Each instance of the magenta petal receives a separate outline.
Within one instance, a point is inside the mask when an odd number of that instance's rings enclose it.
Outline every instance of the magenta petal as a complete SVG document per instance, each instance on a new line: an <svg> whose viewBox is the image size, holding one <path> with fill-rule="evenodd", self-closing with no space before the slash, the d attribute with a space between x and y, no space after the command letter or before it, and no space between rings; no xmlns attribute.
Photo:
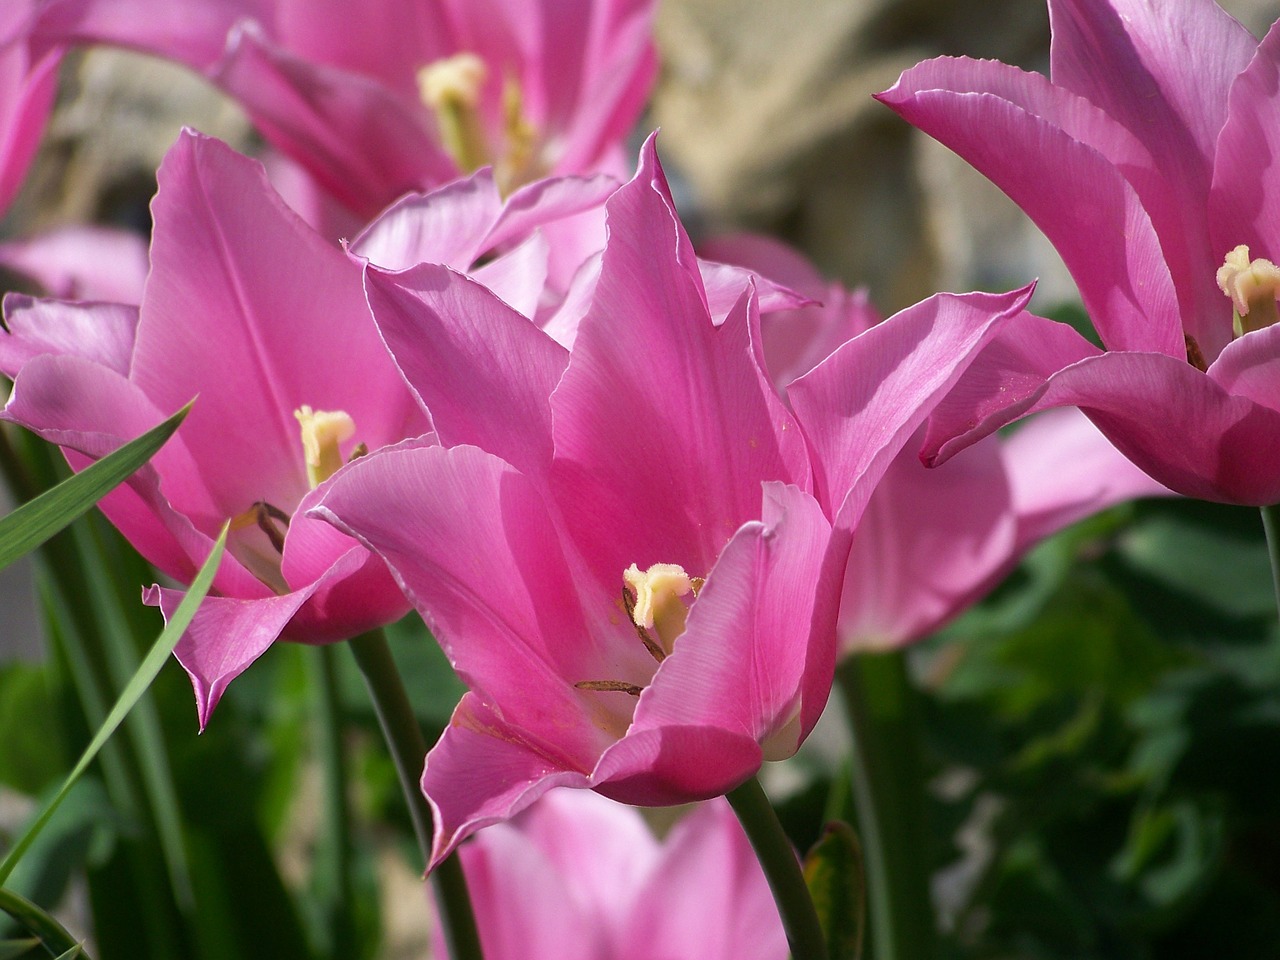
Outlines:
<svg viewBox="0 0 1280 960"><path fill-rule="evenodd" d="M203 730L228 684L241 673L269 647L310 594L309 589L280 596L251 600L212 596L205 599L174 651L176 657L190 676L196 696L199 727ZM154 586L143 594L147 604L160 605L167 622L184 596L183 592Z"/></svg>
<svg viewBox="0 0 1280 960"><path fill-rule="evenodd" d="M1274 213L1280 206L1280 164L1276 160L1280 146L1280 26L1276 24L1257 47L1255 58L1231 86L1228 117L1218 142L1209 207L1209 223L1214 257L1206 264L1212 269L1220 265L1226 253L1242 243L1250 246L1250 255L1280 262L1280 226ZM1219 348L1230 340L1230 306L1219 301L1216 305L1224 331ZM1216 356L1216 351L1204 353L1209 358Z"/></svg>
<svg viewBox="0 0 1280 960"><path fill-rule="evenodd" d="M619 723L598 696L573 689L576 680L634 676L637 668L624 663L601 630L616 613L611 593L588 621L564 556L557 556L557 538L542 499L531 483L507 464L474 447L391 450L351 464L332 478L315 513L352 535L385 559L465 682L486 701L501 706L505 722L523 731L526 742L541 742L544 755L561 757L562 766L589 770ZM639 644L635 644L634 661L648 658Z"/></svg>
<svg viewBox="0 0 1280 960"><path fill-rule="evenodd" d="M895 458L872 495L856 531L845 576L839 619L841 653L895 647L918 639L961 610L1013 562L1017 524L998 439L988 437L937 469L923 467L911 442Z"/></svg>
<svg viewBox="0 0 1280 960"><path fill-rule="evenodd" d="M747 524L724 548L690 612L687 627L641 697L628 738L646 730L701 725L742 733L765 745L766 756L775 760L792 753L827 699L834 665L833 631L836 612L834 590L824 593L819 588L832 530L817 501L795 487L771 483L765 486L764 523ZM843 571L843 556L836 565Z"/></svg>
<svg viewBox="0 0 1280 960"><path fill-rule="evenodd" d="M1182 361L1156 354L1108 353L1071 366L1052 377L1038 406L1076 405L1080 407L1124 455L1155 479L1179 493L1196 498L1258 506L1280 502L1280 410L1259 404L1243 396L1229 394L1215 380Z"/></svg>
<svg viewBox="0 0 1280 960"><path fill-rule="evenodd" d="M425 109L372 80L305 61L269 46L252 31L240 31L213 77L219 86L240 101L271 143L306 167L328 190L354 210L369 216L406 191L451 180L458 174L455 165L428 132Z"/></svg>
<svg viewBox="0 0 1280 960"><path fill-rule="evenodd" d="M1043 412L1029 419L1003 442L1003 455L1017 517L1017 540L1010 563L1038 541L1099 510L1141 496L1168 496L1171 492L1124 457L1079 410L1067 408Z"/></svg>
<svg viewBox="0 0 1280 960"><path fill-rule="evenodd" d="M73 304L49 300L39 300L19 294L7 294L4 299L4 324L9 334L0 334L0 371L12 379L31 358L44 354L74 355L107 368L124 377L128 375L138 320L138 307L119 304Z"/></svg>
<svg viewBox="0 0 1280 960"><path fill-rule="evenodd" d="M625 803L646 806L679 804L719 796L740 785L757 772L762 761L761 747L749 734L707 725L666 725L632 732L606 750L591 777L592 787L602 794Z"/></svg>
<svg viewBox="0 0 1280 960"><path fill-rule="evenodd" d="M31 239L0 244L0 263L37 281L48 295L62 299L105 301L126 304L140 303L149 265L146 239L133 232L95 226L61 228Z"/></svg>
<svg viewBox="0 0 1280 960"><path fill-rule="evenodd" d="M410 194L395 202L361 232L349 246L350 252L387 271L403 270L421 263L443 264L464 272L484 253L494 245L488 237L504 206L489 167L426 194Z"/></svg>
<svg viewBox="0 0 1280 960"><path fill-rule="evenodd" d="M955 453L1022 415L1040 398L1050 375L1086 357L1098 356L1101 352L1067 324L1024 313L1012 320L972 363L956 385L934 408L930 416L920 457L929 466L940 465Z"/></svg>
<svg viewBox="0 0 1280 960"><path fill-rule="evenodd" d="M1261 330L1248 333L1229 344L1209 369L1209 376L1229 393L1247 398L1264 407L1280 412L1280 325L1272 325Z"/></svg>
<svg viewBox="0 0 1280 960"><path fill-rule="evenodd" d="M1042 229L1063 258L1104 341L1111 349L1155 350L1173 356L1185 356L1176 295L1159 239L1134 187L1098 148L1077 138L1052 119L1037 116L1018 104L993 94L961 92L968 71L981 69L970 61L929 61L905 72L895 87L877 97L909 121L951 148L1001 188ZM1044 83L1024 73L1027 85Z"/></svg>
<svg viewBox="0 0 1280 960"><path fill-rule="evenodd" d="M700 960L777 960L788 955L786 936L770 889L753 850L728 803L717 800L702 804L679 821L666 838L660 860L635 900L643 908L631 911L631 923L621 939L632 948L620 955L628 960L647 960L654 957L696 957ZM654 916L663 918L661 923L653 923Z"/></svg>
<svg viewBox="0 0 1280 960"><path fill-rule="evenodd" d="M160 407L175 409L198 393L201 400L183 425L183 434L212 492L219 519L239 514L260 499L289 510L309 488L295 411L305 404L319 410L343 410L354 419L359 439L372 449L420 431L412 396L404 388L370 318L361 286L359 267L308 228L271 189L261 166L213 139L186 132L169 152L158 175L151 271L141 312L130 378ZM194 514L185 502L175 497L175 506Z"/></svg>
<svg viewBox="0 0 1280 960"><path fill-rule="evenodd" d="M61 49L32 54L25 35L20 32L15 35L0 37L0 211L7 209L23 183L28 169L35 155L54 100L58 65L61 59Z"/></svg>
<svg viewBox="0 0 1280 960"><path fill-rule="evenodd" d="M365 273L368 302L382 335L404 377L430 415L442 444L474 444L504 459L531 477L544 477L551 455L551 411L548 399L568 360L567 351L478 283L443 266L423 264L402 273L389 274L370 266Z"/></svg>
<svg viewBox="0 0 1280 960"><path fill-rule="evenodd" d="M449 726L427 756L420 784L433 810L435 831L430 869L438 865L463 839L485 826L511 818L555 786L587 787L587 776L577 771L567 770L530 749L516 739L505 737L502 722L482 705L475 695L468 693L459 704Z"/></svg>
<svg viewBox="0 0 1280 960"><path fill-rule="evenodd" d="M903 445L1001 327L1023 309L1032 292L1030 287L1007 294L937 295L907 309L849 341L822 364L789 386L788 394L821 463L820 499L839 525L852 530L877 483Z"/></svg>

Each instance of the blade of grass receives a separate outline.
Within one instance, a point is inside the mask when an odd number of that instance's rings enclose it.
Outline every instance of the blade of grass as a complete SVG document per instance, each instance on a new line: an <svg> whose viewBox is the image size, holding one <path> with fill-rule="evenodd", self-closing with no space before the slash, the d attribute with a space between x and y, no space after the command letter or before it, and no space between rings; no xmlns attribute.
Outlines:
<svg viewBox="0 0 1280 960"><path fill-rule="evenodd" d="M73 785L150 684L165 662L209 590L225 546L227 531L225 525L210 554L172 618L148 653L58 793L52 798L26 832L0 864L0 885L6 881L22 855L47 822Z"/></svg>
<svg viewBox="0 0 1280 960"><path fill-rule="evenodd" d="M11 890L0 888L0 910L6 913L19 923L25 930L35 936L51 952L55 950L64 952L78 948L79 944L71 934L46 912L35 904Z"/></svg>
<svg viewBox="0 0 1280 960"><path fill-rule="evenodd" d="M131 475L158 451L178 427L190 409L190 403L166 421L0 519L0 570L39 546L93 506L100 499Z"/></svg>

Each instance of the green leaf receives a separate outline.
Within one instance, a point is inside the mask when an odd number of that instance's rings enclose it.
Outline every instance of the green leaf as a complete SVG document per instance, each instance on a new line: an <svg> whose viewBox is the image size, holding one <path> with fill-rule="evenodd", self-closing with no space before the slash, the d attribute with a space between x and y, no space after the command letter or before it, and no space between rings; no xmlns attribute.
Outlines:
<svg viewBox="0 0 1280 960"><path fill-rule="evenodd" d="M0 570L36 548L88 510L153 456L175 431L190 410L190 403L164 422L0 519Z"/></svg>
<svg viewBox="0 0 1280 960"><path fill-rule="evenodd" d="M51 731L57 730L57 719L50 695L50 671L44 666L14 661L0 666L0 730L6 731L0 739L0 783L28 796L35 796L49 784L53 783L65 768L59 750L51 746Z"/></svg>
<svg viewBox="0 0 1280 960"><path fill-rule="evenodd" d="M26 956L36 947L40 946L40 941L37 937L18 940L7 939L0 941L0 960L15 960Z"/></svg>
<svg viewBox="0 0 1280 960"><path fill-rule="evenodd" d="M73 936L45 911L35 904L10 890L0 887L0 910L6 913L19 923L24 929L36 937L51 951L56 950L63 953L80 947Z"/></svg>
<svg viewBox="0 0 1280 960"><path fill-rule="evenodd" d="M7 880L21 856L39 833L78 779L148 687L166 661L210 589L225 547L227 530L225 525L210 554L172 618L148 653L58 793L51 800L0 865L0 885Z"/></svg>
<svg viewBox="0 0 1280 960"><path fill-rule="evenodd" d="M833 821L826 825L823 835L807 854L804 861L804 876L827 942L829 960L857 960L861 957L866 915L865 871L861 846L854 829L842 821Z"/></svg>

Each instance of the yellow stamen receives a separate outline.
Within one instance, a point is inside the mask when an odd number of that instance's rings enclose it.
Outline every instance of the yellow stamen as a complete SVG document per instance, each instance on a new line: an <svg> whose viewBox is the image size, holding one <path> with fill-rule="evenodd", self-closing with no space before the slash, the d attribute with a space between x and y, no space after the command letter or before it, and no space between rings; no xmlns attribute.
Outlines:
<svg viewBox="0 0 1280 960"><path fill-rule="evenodd" d="M695 583L679 565L659 563L652 566L642 573L634 563L623 573L625 584L635 592L635 603L631 613L636 626L654 630L663 649L669 654L676 640L685 628L688 609L682 598L695 590Z"/></svg>
<svg viewBox="0 0 1280 960"><path fill-rule="evenodd" d="M482 91L488 72L482 59L474 54L465 52L436 61L421 68L417 76L421 100L436 114L443 144L462 171L469 173L490 162L489 152L478 109Z"/></svg>
<svg viewBox="0 0 1280 960"><path fill-rule="evenodd" d="M1234 327L1237 336L1269 326L1280 320L1280 311L1277 307L1277 296L1280 291L1280 267L1268 260L1261 258L1250 260L1249 249L1246 245L1239 245L1227 254L1216 275L1218 286L1232 301L1234 309Z"/></svg>
<svg viewBox="0 0 1280 960"><path fill-rule="evenodd" d="M310 406L304 405L294 413L300 424L302 441L307 467L308 480L312 489L316 487L339 469L344 463L338 444L351 438L355 432L354 420L345 411L315 411Z"/></svg>
<svg viewBox="0 0 1280 960"><path fill-rule="evenodd" d="M504 126L506 147L503 157L495 164L495 175L501 193L506 196L522 185L538 178L541 174L536 163L535 150L537 135L536 128L524 117L522 93L518 81L513 77L507 77L503 90Z"/></svg>

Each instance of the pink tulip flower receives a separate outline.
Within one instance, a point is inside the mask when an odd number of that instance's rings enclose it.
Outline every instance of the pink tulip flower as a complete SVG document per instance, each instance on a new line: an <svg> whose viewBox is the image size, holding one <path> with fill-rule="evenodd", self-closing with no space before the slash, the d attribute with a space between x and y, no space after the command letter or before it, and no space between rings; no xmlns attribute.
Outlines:
<svg viewBox="0 0 1280 960"><path fill-rule="evenodd" d="M196 396L196 404L178 433L132 481L102 501L102 510L152 564L180 582L191 579L224 522L233 521L228 550L209 596L175 651L194 684L201 727L229 683L278 637L312 643L332 642L399 618L408 608L382 562L328 526L304 515L326 475L361 448L374 449L426 431L427 424L389 359L368 316L358 270L341 251L309 230L269 187L261 167L214 140L187 132L181 136L159 169L149 276L139 306L6 298L7 336L0 336L0 365L16 382L4 416L61 445L76 468L140 433ZM182 594L154 586L146 596L170 615Z"/></svg>
<svg viewBox="0 0 1280 960"><path fill-rule="evenodd" d="M431 189L487 164L493 166L504 191L549 174L623 171L621 145L645 103L657 66L651 37L654 0L376 0L366 3L320 0L52 0L42 18L41 31L51 42L113 43L180 61L200 72L244 107L268 142L303 165L334 196L366 219L406 191Z"/></svg>
<svg viewBox="0 0 1280 960"><path fill-rule="evenodd" d="M1083 301L1107 350L1101 352L1065 326L1029 317L1009 332L930 422L926 454L934 463L1025 412L1075 404L1137 465L1173 490L1196 498L1252 505L1280 502L1280 338L1276 298L1280 279L1280 167L1273 163L1280 141L1280 25L1260 43L1210 0L1051 0L1051 79L996 62L941 58L915 66L878 99L964 157L1018 203L1053 242L1076 281Z"/></svg>
<svg viewBox="0 0 1280 960"><path fill-rule="evenodd" d="M1128 499L1170 493L1124 458L1080 412L1066 408L1036 415L1010 437L987 437L936 470L924 467L917 456L921 433L902 449L876 487L858 527L846 571L839 618L840 652L899 647L928 635L990 592L1034 544L1085 516ZM735 236L709 241L701 251L716 260L750 267L816 302L798 309L770 313L762 319L764 358L779 391L814 366L839 343L883 322L863 291L850 292L837 283L828 283L800 254L764 237Z"/></svg>
<svg viewBox="0 0 1280 960"><path fill-rule="evenodd" d="M444 735L429 755L421 783L437 814L433 863L481 826L509 818L554 785L586 787L630 803L667 804L711 797L741 785L765 760L790 756L815 723L829 692L835 660L835 618L850 534L879 476L972 357L1025 303L1029 293L934 297L847 343L789 390L794 415L777 397L760 362L758 303L749 282L725 317L714 319L700 269L677 218L650 141L636 176L606 202L608 239L590 303L569 350L479 284L436 264L395 272L366 266L366 291L380 331L403 374L430 412L441 445L389 452L350 465L329 483L315 511L384 557L469 687Z"/></svg>
<svg viewBox="0 0 1280 960"><path fill-rule="evenodd" d="M727 802L709 801L683 817L661 843L657 840L637 811L585 791L553 790L514 820L483 832L459 849L486 960L643 960L696 957L700 960L784 960L788 954L786 938L768 885L748 842Z"/></svg>

